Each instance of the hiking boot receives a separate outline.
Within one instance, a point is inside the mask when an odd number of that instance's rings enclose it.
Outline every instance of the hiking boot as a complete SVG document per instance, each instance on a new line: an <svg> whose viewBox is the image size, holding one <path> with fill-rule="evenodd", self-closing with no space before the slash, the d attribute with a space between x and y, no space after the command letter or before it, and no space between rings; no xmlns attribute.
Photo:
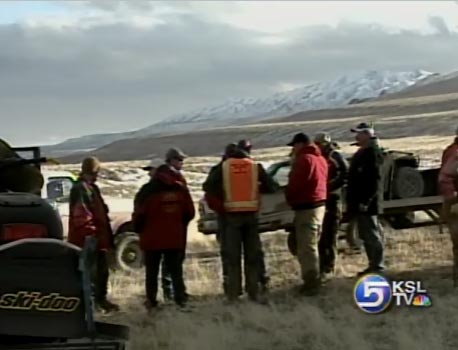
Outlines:
<svg viewBox="0 0 458 350"><path fill-rule="evenodd" d="M268 292L269 288L269 279L267 279L260 282L260 292L264 294Z"/></svg>
<svg viewBox="0 0 458 350"><path fill-rule="evenodd" d="M333 278L335 274L335 272L333 268L329 269L327 269L323 270L320 274L320 278L322 283L326 283L327 282Z"/></svg>
<svg viewBox="0 0 458 350"><path fill-rule="evenodd" d="M318 295L320 291L320 287L319 285L309 286L303 285L300 290L300 294L304 296L314 296Z"/></svg>
<svg viewBox="0 0 458 350"><path fill-rule="evenodd" d="M318 279L314 279L306 282L304 284L300 289L300 294L306 296L313 296L318 295L321 288L321 281L318 277Z"/></svg>
<svg viewBox="0 0 458 350"><path fill-rule="evenodd" d="M384 272L384 269L382 268L373 268L369 267L364 270L357 273L357 277L361 277L368 274L380 274Z"/></svg>
<svg viewBox="0 0 458 350"><path fill-rule="evenodd" d="M240 303L241 301L240 297L234 297L226 296L226 297L223 303L226 305L235 305Z"/></svg>
<svg viewBox="0 0 458 350"><path fill-rule="evenodd" d="M106 299L95 302L97 303L96 304L96 310L101 312L104 313L115 312L120 310L119 305L113 303Z"/></svg>
<svg viewBox="0 0 458 350"><path fill-rule="evenodd" d="M191 300L193 300L194 296L186 292L185 291L183 298L184 296L184 302L186 303Z"/></svg>
<svg viewBox="0 0 458 350"><path fill-rule="evenodd" d="M144 303L144 307L146 308L147 312L151 312L152 310L160 308L157 301L153 302L146 300Z"/></svg>
<svg viewBox="0 0 458 350"><path fill-rule="evenodd" d="M267 297L266 296L262 294L258 294L257 296L253 297L249 297L249 300L258 304L263 305L269 305L269 301Z"/></svg>
<svg viewBox="0 0 458 350"><path fill-rule="evenodd" d="M164 301L172 301L174 300L173 293L169 291L164 290L163 293L163 297Z"/></svg>

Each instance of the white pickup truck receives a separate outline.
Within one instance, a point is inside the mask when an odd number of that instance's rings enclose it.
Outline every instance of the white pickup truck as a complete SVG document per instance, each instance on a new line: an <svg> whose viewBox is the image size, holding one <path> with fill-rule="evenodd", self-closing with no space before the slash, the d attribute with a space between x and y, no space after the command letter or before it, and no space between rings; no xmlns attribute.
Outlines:
<svg viewBox="0 0 458 350"><path fill-rule="evenodd" d="M383 167L384 196L383 207L384 213L382 217L383 221L395 229L408 228L440 224L440 215L442 199L437 193L437 186L438 168L421 168L419 158L410 153L395 151L384 151L385 160ZM283 188L275 194L266 194L261 196L261 207L259 217L259 232L266 232L280 230L293 232L293 221L294 213L286 202L284 194L284 188L288 181L288 175L290 171L290 161L286 160L273 164L265 170ZM199 210L198 231L206 235L216 234L217 229L217 222L215 213L208 206L206 202L202 197L198 205ZM416 212L424 212L432 220L418 222L415 215ZM345 209L343 205L344 218L341 223L346 225Z"/></svg>

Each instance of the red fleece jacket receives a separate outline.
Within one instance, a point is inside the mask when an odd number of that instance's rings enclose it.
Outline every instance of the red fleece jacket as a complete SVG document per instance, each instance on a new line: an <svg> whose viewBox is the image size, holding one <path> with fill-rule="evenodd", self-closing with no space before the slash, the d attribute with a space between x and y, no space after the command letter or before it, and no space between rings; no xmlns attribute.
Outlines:
<svg viewBox="0 0 458 350"><path fill-rule="evenodd" d="M293 210L301 210L314 208L324 204L327 198L328 161L323 157L319 148L316 145L312 144L303 147L295 156L289 176L289 181L286 190L286 199Z"/></svg>

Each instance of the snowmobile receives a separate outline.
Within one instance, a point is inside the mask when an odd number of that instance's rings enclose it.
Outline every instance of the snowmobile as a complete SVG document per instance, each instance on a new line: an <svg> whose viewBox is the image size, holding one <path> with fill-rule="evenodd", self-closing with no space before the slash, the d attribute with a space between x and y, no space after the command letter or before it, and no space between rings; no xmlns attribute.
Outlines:
<svg viewBox="0 0 458 350"><path fill-rule="evenodd" d="M95 321L92 295L92 288L90 275L96 243L95 238L88 238L83 249L64 241L62 227L59 216L49 202L39 196L43 182L40 165L48 159L40 157L40 149L36 147L20 148L21 152L31 151L34 155L29 159L23 158L5 142L0 139L0 349L22 350L29 349L58 349L81 350L85 349L124 350L129 337L129 329L125 326Z"/></svg>

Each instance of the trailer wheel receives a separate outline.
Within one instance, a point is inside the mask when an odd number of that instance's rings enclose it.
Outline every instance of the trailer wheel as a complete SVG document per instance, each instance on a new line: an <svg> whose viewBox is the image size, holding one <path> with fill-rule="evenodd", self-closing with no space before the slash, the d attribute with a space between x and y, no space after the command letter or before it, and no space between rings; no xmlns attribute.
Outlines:
<svg viewBox="0 0 458 350"><path fill-rule="evenodd" d="M124 271L129 272L135 271L139 269L143 266L143 253L140 247L139 242L139 238L137 234L133 232L122 232L117 241L115 258L117 267Z"/></svg>
<svg viewBox="0 0 458 350"><path fill-rule="evenodd" d="M425 186L423 178L421 174L417 169L410 167L399 167L396 172L393 181L393 195L402 199L405 198L421 197L423 195Z"/></svg>

